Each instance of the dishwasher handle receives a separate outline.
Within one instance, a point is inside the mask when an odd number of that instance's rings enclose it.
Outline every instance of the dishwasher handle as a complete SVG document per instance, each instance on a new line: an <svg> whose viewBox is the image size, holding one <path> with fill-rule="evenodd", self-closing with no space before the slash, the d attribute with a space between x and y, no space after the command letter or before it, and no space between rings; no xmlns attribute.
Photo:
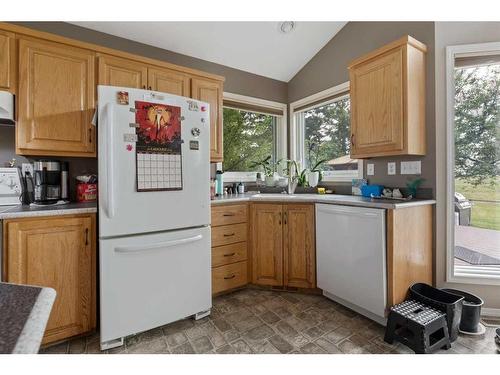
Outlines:
<svg viewBox="0 0 500 375"><path fill-rule="evenodd" d="M317 205L317 211L328 214L334 214L338 213L338 214L354 216L363 217L380 217L382 213L383 215L384 209L350 208L345 208L337 206ZM366 211L370 209L372 211Z"/></svg>

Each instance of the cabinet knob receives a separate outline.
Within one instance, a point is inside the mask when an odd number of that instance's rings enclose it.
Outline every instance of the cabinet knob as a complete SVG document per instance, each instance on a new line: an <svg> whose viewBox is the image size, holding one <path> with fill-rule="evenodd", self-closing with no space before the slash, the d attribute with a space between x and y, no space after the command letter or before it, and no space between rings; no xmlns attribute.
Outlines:
<svg viewBox="0 0 500 375"><path fill-rule="evenodd" d="M353 147L355 143L354 142L354 134L351 134L351 144Z"/></svg>
<svg viewBox="0 0 500 375"><path fill-rule="evenodd" d="M227 279L232 279L236 276L234 273L233 275L224 277L224 279L229 280Z"/></svg>
<svg viewBox="0 0 500 375"><path fill-rule="evenodd" d="M89 229L87 227L85 230L85 246L88 246L89 243L88 240Z"/></svg>
<svg viewBox="0 0 500 375"><path fill-rule="evenodd" d="M222 235L225 237L230 237L235 235L234 231L233 233L227 234Z"/></svg>
<svg viewBox="0 0 500 375"><path fill-rule="evenodd" d="M225 254L222 256L227 257L234 256L236 254L234 251L233 253Z"/></svg>

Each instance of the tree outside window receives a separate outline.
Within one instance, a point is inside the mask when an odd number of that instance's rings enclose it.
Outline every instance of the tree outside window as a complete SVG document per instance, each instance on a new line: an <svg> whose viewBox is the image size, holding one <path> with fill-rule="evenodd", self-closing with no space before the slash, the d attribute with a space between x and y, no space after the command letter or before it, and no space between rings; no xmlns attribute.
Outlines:
<svg viewBox="0 0 500 375"><path fill-rule="evenodd" d="M276 116L229 108L223 108L223 122L224 158L223 167L224 171L238 172L259 171L259 167L255 167L255 163L264 159L270 155L275 159L275 129L277 120Z"/></svg>

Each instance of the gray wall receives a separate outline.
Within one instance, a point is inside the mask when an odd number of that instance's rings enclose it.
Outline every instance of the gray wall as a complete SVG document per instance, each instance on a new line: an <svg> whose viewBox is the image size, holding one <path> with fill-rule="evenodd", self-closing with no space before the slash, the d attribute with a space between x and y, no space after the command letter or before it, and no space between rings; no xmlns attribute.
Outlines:
<svg viewBox="0 0 500 375"><path fill-rule="evenodd" d="M500 42L500 22L436 22L435 27L435 57L436 85L436 130L434 136L436 140L436 161L437 183L436 198L437 196L436 217L436 281L438 286L449 287L466 290L479 295L484 299L486 308L500 308L500 286L490 286L467 284L453 284L445 282L446 272L446 153L447 148L446 135L446 69L445 50L446 46L466 44L493 42Z"/></svg>
<svg viewBox="0 0 500 375"><path fill-rule="evenodd" d="M148 45L70 24L62 22L14 22L18 25L67 37L86 42L135 54L142 56L164 61L182 66L201 70L206 72L220 75L226 78L224 86L224 90L228 92L260 98L279 102L286 103L287 99L287 84L283 82L203 60L180 54Z"/></svg>
<svg viewBox="0 0 500 375"><path fill-rule="evenodd" d="M392 187L404 187L408 177L399 175L400 161L409 160L422 160L422 177L426 179L422 186L435 190L435 140L434 136L435 122L434 97L434 29L433 22L350 22L315 55L288 84L288 99L289 103L345 82L349 80L347 65L354 59L403 36L407 34L426 44L428 48L427 59L427 77L426 86L427 104L426 113L427 135L427 155L423 157L396 157L372 159L368 162L375 164L375 176L368 176L370 183L378 183ZM387 161L397 161L397 175L391 176L387 175ZM365 160L365 172L367 162Z"/></svg>

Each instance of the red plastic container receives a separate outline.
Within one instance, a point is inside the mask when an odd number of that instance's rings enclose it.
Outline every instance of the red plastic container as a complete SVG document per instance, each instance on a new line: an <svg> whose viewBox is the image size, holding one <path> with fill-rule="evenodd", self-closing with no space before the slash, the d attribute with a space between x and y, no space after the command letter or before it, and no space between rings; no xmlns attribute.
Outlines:
<svg viewBox="0 0 500 375"><path fill-rule="evenodd" d="M76 198L78 202L95 202L97 199L97 184L82 183L78 183L76 187L77 192L76 197Z"/></svg>

